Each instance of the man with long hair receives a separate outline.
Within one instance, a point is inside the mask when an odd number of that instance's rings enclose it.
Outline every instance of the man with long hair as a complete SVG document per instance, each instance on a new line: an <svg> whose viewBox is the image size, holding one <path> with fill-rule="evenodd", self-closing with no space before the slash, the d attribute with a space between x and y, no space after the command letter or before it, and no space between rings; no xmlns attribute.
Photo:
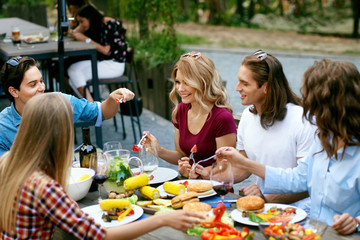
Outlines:
<svg viewBox="0 0 360 240"><path fill-rule="evenodd" d="M244 155L257 162L275 167L288 168L293 168L297 166L297 161L305 156L314 140L314 135L316 127L311 125L308 121L304 121L302 117L303 108L300 106L301 100L290 88L289 84L283 70L282 65L278 59L272 55L260 50L244 58L238 72L238 83L235 90L241 94L241 103L244 105L251 105L243 111L238 128L237 137L237 149ZM242 189L245 195L257 195L264 198L266 202L273 203L282 203L287 204L291 203L308 211L310 206L307 192L294 194L281 194L263 195L261 192L262 179L256 177L256 183ZM249 172L234 168L234 174L237 181L241 181L250 176Z"/></svg>

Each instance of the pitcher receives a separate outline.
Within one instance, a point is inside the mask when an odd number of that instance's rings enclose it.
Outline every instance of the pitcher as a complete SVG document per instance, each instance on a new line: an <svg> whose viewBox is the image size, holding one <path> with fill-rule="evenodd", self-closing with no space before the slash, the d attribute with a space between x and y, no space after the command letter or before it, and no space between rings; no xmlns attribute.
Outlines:
<svg viewBox="0 0 360 240"><path fill-rule="evenodd" d="M120 193L124 192L123 184L126 179L130 177L135 175L142 174L144 170L142 161L137 157L130 157L130 151L123 149L107 151L103 154L107 160L109 165L108 172L109 178L105 181L104 186L108 192L113 191ZM135 168L130 167L132 161L138 162Z"/></svg>

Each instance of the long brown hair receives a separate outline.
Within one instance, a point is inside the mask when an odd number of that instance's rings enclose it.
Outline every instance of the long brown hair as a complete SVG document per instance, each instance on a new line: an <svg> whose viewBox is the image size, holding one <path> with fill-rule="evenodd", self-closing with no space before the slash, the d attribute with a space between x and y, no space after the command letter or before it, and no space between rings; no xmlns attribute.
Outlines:
<svg viewBox="0 0 360 240"><path fill-rule="evenodd" d="M360 98L360 75L355 65L349 62L341 61L333 61L328 59L324 59L317 62L306 70L303 77L303 82L302 89L304 113L305 118L318 126L318 136L321 142L322 146L328 157L334 156L338 160L337 151L340 146L340 140L344 142L344 150L340 159L342 159L346 146L355 145L360 145Z"/></svg>
<svg viewBox="0 0 360 240"><path fill-rule="evenodd" d="M242 65L247 67L252 73L254 79L260 88L265 83L267 83L267 91L264 103L261 109L262 111L260 119L261 126L266 129L272 126L277 121L281 121L285 118L287 110L286 105L288 103L292 103L300 106L301 100L291 89L285 75L281 64L278 59L270 54L259 51L258 53L266 54L264 58L260 58L256 55L247 56L242 60ZM250 112L257 114L256 106L251 106Z"/></svg>
<svg viewBox="0 0 360 240"><path fill-rule="evenodd" d="M184 79L184 81L187 85L196 89L195 94L195 98L202 108L209 112L211 109L204 103L209 103L219 107L223 107L232 112L232 108L228 101L228 94L218 73L212 60L204 54L197 52L191 52L182 56L175 65L172 72L172 78L174 82L173 88L169 95L170 99L174 104L175 108L172 114L172 118L173 122L177 122L176 119L177 108L179 103L176 94L175 82L177 71L180 71Z"/></svg>
<svg viewBox="0 0 360 240"><path fill-rule="evenodd" d="M35 96L26 103L19 129L13 144L11 150L0 158L0 230L10 232L14 231L18 209L11 206L18 206L19 194L26 181L36 172L43 172L60 183L63 186L65 186L71 164L73 151L73 115L72 108L69 101L59 94L49 93ZM35 189L36 193L40 193L43 186Z"/></svg>

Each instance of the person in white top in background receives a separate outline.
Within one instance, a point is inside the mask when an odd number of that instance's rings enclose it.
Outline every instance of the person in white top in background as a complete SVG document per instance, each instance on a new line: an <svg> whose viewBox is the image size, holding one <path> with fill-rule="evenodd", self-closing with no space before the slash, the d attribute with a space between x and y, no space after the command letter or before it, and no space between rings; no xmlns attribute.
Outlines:
<svg viewBox="0 0 360 240"><path fill-rule="evenodd" d="M244 105L251 105L243 111L238 128L237 137L237 144L236 148L245 156L257 162L274 167L287 168L293 168L297 166L297 160L307 155L310 147L314 141L316 127L312 125L307 121L302 118L303 109L300 105L301 101L290 88L280 62L275 57L260 50L254 53L254 55L246 56L243 60L238 73L238 83L236 89L241 95L241 103ZM256 184L251 185L242 189L245 195L257 195L264 198L267 203L276 203L291 204L301 208L308 212L310 208L310 202L307 192L292 194L279 194L263 195L261 191L262 187L262 179L256 176ZM234 168L234 174L237 182L241 181L250 176L250 173L240 169Z"/></svg>

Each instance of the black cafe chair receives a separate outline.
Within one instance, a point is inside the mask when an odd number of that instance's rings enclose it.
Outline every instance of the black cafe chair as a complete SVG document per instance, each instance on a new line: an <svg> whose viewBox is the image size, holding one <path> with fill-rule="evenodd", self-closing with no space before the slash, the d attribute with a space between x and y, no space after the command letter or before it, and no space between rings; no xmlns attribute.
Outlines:
<svg viewBox="0 0 360 240"><path fill-rule="evenodd" d="M134 47L127 49L126 59L125 74L117 78L113 78L99 79L99 85L106 85L111 93L111 86L122 87L126 87L130 89L135 93L136 91L134 83L134 79L136 81L138 88L139 93L140 91L139 87L135 69L134 64L134 54L135 50ZM123 138L124 140L126 137L126 133L124 121L124 116L125 114L130 117L133 133L135 143L137 142L136 133L136 129L135 125L137 125L140 139L142 135L140 120L141 110L137 104L138 100L136 95L133 100L120 104L127 104L128 113L123 113L119 107L119 113L121 117L122 124ZM92 87L92 80L88 80L84 90L86 94L86 88ZM115 130L117 133L118 128L116 120L116 115L113 119ZM135 110L135 112L132 111Z"/></svg>

